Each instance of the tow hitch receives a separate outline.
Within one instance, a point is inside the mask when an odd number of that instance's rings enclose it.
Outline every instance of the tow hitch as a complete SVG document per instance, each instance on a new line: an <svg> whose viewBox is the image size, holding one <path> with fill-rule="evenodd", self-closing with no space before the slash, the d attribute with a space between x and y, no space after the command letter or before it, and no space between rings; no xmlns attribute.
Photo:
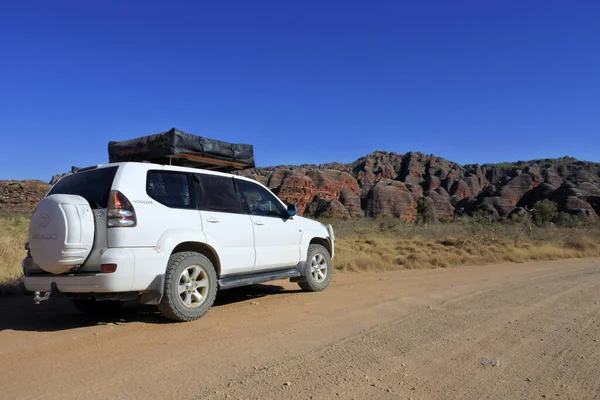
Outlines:
<svg viewBox="0 0 600 400"><path fill-rule="evenodd" d="M45 292L43 296L41 296L41 292L37 291L34 294L34 300L33 298L35 305L40 304L40 302L46 301L50 299L51 291Z"/></svg>
<svg viewBox="0 0 600 400"><path fill-rule="evenodd" d="M55 282L53 282L49 291L48 292L44 292L43 296L41 291L36 291L34 293L34 302L36 305L41 303L41 302L49 300L52 293L56 293L60 294L57 287Z"/></svg>

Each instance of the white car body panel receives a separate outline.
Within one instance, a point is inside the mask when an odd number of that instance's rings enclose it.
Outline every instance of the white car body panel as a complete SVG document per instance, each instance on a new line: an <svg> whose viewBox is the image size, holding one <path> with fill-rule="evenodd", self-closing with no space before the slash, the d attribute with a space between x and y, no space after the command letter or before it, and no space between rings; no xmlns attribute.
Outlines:
<svg viewBox="0 0 600 400"><path fill-rule="evenodd" d="M285 220L280 218L259 216L250 216L254 229L254 233L256 253L256 262L255 271L274 269L280 267L287 267L295 265L300 261L299 250L300 237L296 220L296 217Z"/></svg>
<svg viewBox="0 0 600 400"><path fill-rule="evenodd" d="M256 257L255 253L254 236L252 222L249 215L243 214L239 214L205 211L200 211L206 237L206 243L210 245L216 252L219 256L221 267L221 276L224 276L252 271L255 265L255 261Z"/></svg>

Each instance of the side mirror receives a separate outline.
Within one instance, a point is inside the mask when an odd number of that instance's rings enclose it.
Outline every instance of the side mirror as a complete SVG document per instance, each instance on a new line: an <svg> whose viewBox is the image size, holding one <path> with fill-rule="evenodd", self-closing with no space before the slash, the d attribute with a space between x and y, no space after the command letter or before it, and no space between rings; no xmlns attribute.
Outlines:
<svg viewBox="0 0 600 400"><path fill-rule="evenodd" d="M291 217L295 216L298 212L298 208L297 205L293 204L289 204L287 208L288 215Z"/></svg>

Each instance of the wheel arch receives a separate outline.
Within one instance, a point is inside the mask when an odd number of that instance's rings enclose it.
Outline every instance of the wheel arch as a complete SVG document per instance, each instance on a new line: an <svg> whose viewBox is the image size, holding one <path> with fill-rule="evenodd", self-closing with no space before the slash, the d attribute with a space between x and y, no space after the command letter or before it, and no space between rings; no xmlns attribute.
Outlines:
<svg viewBox="0 0 600 400"><path fill-rule="evenodd" d="M332 253L331 241L328 238L314 237L309 241L309 246L315 244L321 245L326 248L329 253L330 257Z"/></svg>
<svg viewBox="0 0 600 400"><path fill-rule="evenodd" d="M214 248L207 244L202 242L191 241L187 241L178 244L171 253L171 255L180 252L191 251L199 253L203 255L209 259L213 265L218 279L221 275L221 265L219 257L217 253Z"/></svg>

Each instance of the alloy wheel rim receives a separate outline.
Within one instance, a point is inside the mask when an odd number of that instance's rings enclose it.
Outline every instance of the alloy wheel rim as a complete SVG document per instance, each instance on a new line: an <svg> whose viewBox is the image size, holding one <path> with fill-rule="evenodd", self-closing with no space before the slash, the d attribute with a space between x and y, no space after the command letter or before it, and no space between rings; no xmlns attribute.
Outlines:
<svg viewBox="0 0 600 400"><path fill-rule="evenodd" d="M318 253L312 258L310 266L312 278L316 283L320 283L324 282L327 277L328 270L327 260L322 254Z"/></svg>
<svg viewBox="0 0 600 400"><path fill-rule="evenodd" d="M179 298L183 305L188 308L198 308L203 304L207 297L209 286L208 279L208 275L205 269L199 265L192 265L185 268L180 275L178 285L178 292Z"/></svg>

